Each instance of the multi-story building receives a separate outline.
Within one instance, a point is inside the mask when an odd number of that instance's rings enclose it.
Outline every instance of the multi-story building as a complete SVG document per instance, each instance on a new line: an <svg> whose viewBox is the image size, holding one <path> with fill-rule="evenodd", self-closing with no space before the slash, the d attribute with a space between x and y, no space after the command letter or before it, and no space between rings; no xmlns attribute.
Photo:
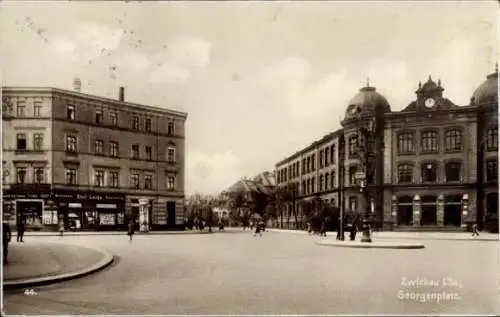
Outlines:
<svg viewBox="0 0 500 317"><path fill-rule="evenodd" d="M482 229L487 219L498 218L498 69L495 73L488 75L486 81L475 90L468 105L458 106L444 96L441 81L435 82L430 78L416 90L416 99L401 111L392 111L388 101L373 87L363 87L348 103L341 129L330 134L276 164L277 187L291 186L299 189L295 208L301 208L300 202L319 197L345 210L364 212L359 205L360 190L359 173L365 173L364 165L360 163L358 137L361 138L360 128L365 125L367 117L372 122L370 151L374 168L365 177L373 223L378 227L403 230L430 229L443 230L447 229L458 230L471 222L477 222Z"/></svg>
<svg viewBox="0 0 500 317"><path fill-rule="evenodd" d="M62 219L67 226L79 229L99 229L125 228L129 220L139 221L139 202L147 207L147 221L152 228L183 228L183 216L185 153L185 129L186 113L127 102L124 98L125 91L121 86L117 100L81 93L77 86L74 91L52 88L18 87L2 87L3 177L3 201L4 213L9 214L13 223L23 217L29 227L55 227Z"/></svg>

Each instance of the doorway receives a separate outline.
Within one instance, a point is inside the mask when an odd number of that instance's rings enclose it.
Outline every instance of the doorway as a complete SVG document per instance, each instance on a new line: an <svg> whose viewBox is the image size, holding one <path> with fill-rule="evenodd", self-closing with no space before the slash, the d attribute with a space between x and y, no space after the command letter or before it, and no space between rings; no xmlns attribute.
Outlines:
<svg viewBox="0 0 500 317"><path fill-rule="evenodd" d="M397 222L398 226L411 226L413 222L413 198L410 196L403 196L398 198L397 205Z"/></svg>
<svg viewBox="0 0 500 317"><path fill-rule="evenodd" d="M462 200L462 196L458 195L451 195L445 197L444 216L444 226L453 226L460 227L461 223Z"/></svg>
<svg viewBox="0 0 500 317"><path fill-rule="evenodd" d="M435 196L422 196L421 199L421 225L436 225L437 223L437 197Z"/></svg>
<svg viewBox="0 0 500 317"><path fill-rule="evenodd" d="M167 202L166 206L167 212L167 226L170 228L175 227L176 221L176 203L174 202Z"/></svg>

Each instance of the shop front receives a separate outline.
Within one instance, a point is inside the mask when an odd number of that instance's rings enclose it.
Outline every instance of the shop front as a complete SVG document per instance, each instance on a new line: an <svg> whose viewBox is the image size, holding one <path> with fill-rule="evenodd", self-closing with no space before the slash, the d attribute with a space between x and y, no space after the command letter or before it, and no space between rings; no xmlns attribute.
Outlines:
<svg viewBox="0 0 500 317"><path fill-rule="evenodd" d="M26 230L42 230L48 224L47 215L50 211L50 198L51 196L50 187L41 185L37 187L26 186L22 187L14 186L3 191L2 200L3 206L3 220L7 222L13 229L22 220L24 221Z"/></svg>
<svg viewBox="0 0 500 317"><path fill-rule="evenodd" d="M87 192L77 191L67 191L58 190L53 193L54 200L59 209L58 215L64 222L66 229L75 231L86 230L125 230L126 226L124 217L125 213L125 196L120 194L112 193Z"/></svg>

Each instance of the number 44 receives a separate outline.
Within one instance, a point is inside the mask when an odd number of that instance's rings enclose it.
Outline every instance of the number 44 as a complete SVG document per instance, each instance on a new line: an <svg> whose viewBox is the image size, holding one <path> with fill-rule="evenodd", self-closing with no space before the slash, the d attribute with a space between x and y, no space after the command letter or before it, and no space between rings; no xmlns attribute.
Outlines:
<svg viewBox="0 0 500 317"><path fill-rule="evenodd" d="M37 294L34 289L25 289L24 292L25 295L34 296L32 295L37 295Z"/></svg>

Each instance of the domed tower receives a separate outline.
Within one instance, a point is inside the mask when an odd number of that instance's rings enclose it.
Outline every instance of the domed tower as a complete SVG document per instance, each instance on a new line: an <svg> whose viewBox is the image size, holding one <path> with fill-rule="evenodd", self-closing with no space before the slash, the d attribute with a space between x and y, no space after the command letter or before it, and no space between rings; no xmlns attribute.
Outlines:
<svg viewBox="0 0 500 317"><path fill-rule="evenodd" d="M416 100L411 102L402 112L418 112L430 110L441 110L457 108L458 106L448 99L443 96L444 89L441 84L441 80L438 80L438 82L433 81L432 77L429 75L428 81L423 84L420 81L418 88L415 92L417 96Z"/></svg>
<svg viewBox="0 0 500 317"><path fill-rule="evenodd" d="M478 189L476 195L476 219L479 229L483 229L487 225L486 221L489 214L498 214L498 191L494 190L498 188L497 182L489 181L486 177L490 159L487 158L498 155L498 144L493 141L498 139L498 63L495 72L487 75L486 79L474 92L470 101L470 106L476 107L477 119L477 137L476 141L477 147L477 179Z"/></svg>
<svg viewBox="0 0 500 317"><path fill-rule="evenodd" d="M369 213L375 227L383 227L383 177L384 173L383 154L384 147L383 143L384 129L384 114L391 112L391 108L386 98L368 83L366 87L361 88L357 94L349 101L342 124L344 131L343 142L344 153L344 169L343 174L345 182L345 196L351 197L356 196L356 210L367 218Z"/></svg>

